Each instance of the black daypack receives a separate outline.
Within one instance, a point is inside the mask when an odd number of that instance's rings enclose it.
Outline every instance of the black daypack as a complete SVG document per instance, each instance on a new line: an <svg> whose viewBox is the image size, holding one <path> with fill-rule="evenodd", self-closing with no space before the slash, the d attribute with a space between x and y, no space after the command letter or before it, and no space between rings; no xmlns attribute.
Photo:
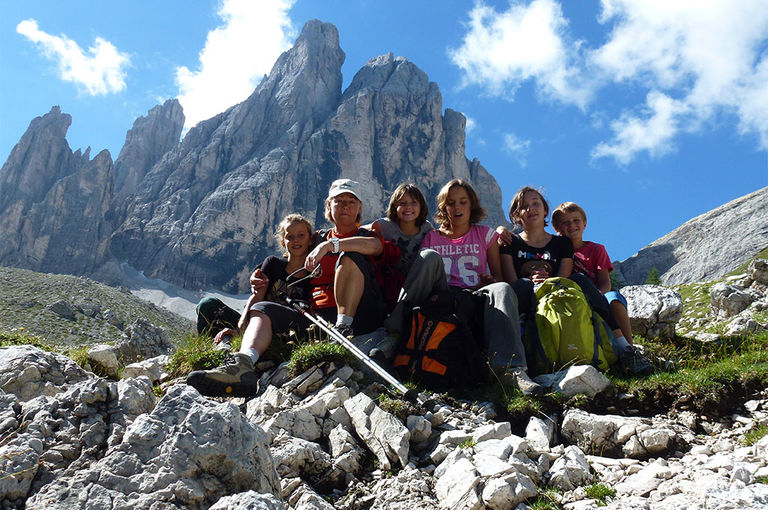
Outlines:
<svg viewBox="0 0 768 510"><path fill-rule="evenodd" d="M452 290L431 296L426 302L411 309L411 313L405 315L400 344L393 363L394 368L401 380L414 382L430 388L440 389L450 386L460 386L475 385L485 380L485 355L482 348L482 308L479 303L483 298L467 292Z"/></svg>

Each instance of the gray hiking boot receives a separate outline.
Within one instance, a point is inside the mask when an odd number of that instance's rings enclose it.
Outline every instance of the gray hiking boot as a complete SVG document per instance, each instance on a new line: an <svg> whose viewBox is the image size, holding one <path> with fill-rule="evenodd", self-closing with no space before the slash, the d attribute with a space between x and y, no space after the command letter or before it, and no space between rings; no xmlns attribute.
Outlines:
<svg viewBox="0 0 768 510"><path fill-rule="evenodd" d="M631 345L627 348L617 353L618 358L617 367L620 373L626 376L646 376L652 374L655 370L654 366L648 361L638 349Z"/></svg>
<svg viewBox="0 0 768 510"><path fill-rule="evenodd" d="M335 326L335 330L339 333L346 338L350 339L354 337L354 333L351 325L344 324L340 324L340 325Z"/></svg>
<svg viewBox="0 0 768 510"><path fill-rule="evenodd" d="M525 369L516 369L511 372L515 379L515 383L518 389L526 396L540 396L544 394L544 390L542 386L532 380L528 375Z"/></svg>
<svg viewBox="0 0 768 510"><path fill-rule="evenodd" d="M530 396L540 396L544 394L544 388L539 384L533 381L528 375L525 369L521 368L516 368L508 371L501 375L500 379L502 383L508 386L513 386L518 388L523 395Z"/></svg>
<svg viewBox="0 0 768 510"><path fill-rule="evenodd" d="M255 395L258 389L258 378L252 360L247 354L237 353L229 355L221 366L211 370L192 371L187 377L186 383L198 390L201 394L209 396L230 396L245 397Z"/></svg>

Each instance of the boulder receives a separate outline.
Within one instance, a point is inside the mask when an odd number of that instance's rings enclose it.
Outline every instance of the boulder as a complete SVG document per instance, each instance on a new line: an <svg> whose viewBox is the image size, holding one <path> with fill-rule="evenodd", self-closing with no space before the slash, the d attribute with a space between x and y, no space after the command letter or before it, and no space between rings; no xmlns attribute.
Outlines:
<svg viewBox="0 0 768 510"><path fill-rule="evenodd" d="M582 450L576 446L571 445L565 448L565 453L553 463L549 471L549 484L564 491L572 490L579 486L589 483L592 479L589 464Z"/></svg>
<svg viewBox="0 0 768 510"><path fill-rule="evenodd" d="M262 494L252 490L249 491L222 497L213 505L208 510L284 510L285 506L281 500L271 494Z"/></svg>
<svg viewBox="0 0 768 510"><path fill-rule="evenodd" d="M112 379L118 379L119 366L116 349L111 345L98 344L88 349L87 355L89 362L95 371L103 375Z"/></svg>
<svg viewBox="0 0 768 510"><path fill-rule="evenodd" d="M144 376L148 377L153 384L162 380L165 375L165 368L170 357L166 355L161 355L141 361L129 364L124 369L121 376L123 379Z"/></svg>
<svg viewBox="0 0 768 510"><path fill-rule="evenodd" d="M156 326L141 318L136 320L126 328L121 339L115 346L119 354L121 362L128 364L155 357L170 354L174 347L165 331L162 327Z"/></svg>
<svg viewBox="0 0 768 510"><path fill-rule="evenodd" d="M712 286L710 290L710 300L713 311L721 318L733 317L748 308L752 301L752 296L735 285L730 285L723 282L719 282Z"/></svg>
<svg viewBox="0 0 768 510"><path fill-rule="evenodd" d="M564 414L561 433L567 441L576 444L586 451L596 451L611 456L627 456L631 458L644 458L650 455L657 456L668 452L680 438L678 432L668 425L660 424L656 425L650 419L618 416L614 415L595 415L576 409L571 409Z"/></svg>
<svg viewBox="0 0 768 510"><path fill-rule="evenodd" d="M27 501L27 509L50 508L53 501L60 508L160 508L173 506L200 507L213 505L224 495L251 490L279 496L280 486L264 432L250 425L237 407L230 403L216 404L201 396L192 388L184 384L173 386L152 411L136 418L127 428L121 442L111 447L99 458L80 465L74 464L44 486Z"/></svg>
<svg viewBox="0 0 768 510"><path fill-rule="evenodd" d="M543 419L532 415L526 428L526 439L531 446L536 450L541 451L548 451L554 438L556 423L553 419Z"/></svg>
<svg viewBox="0 0 768 510"><path fill-rule="evenodd" d="M344 407L350 417L356 433L374 454L379 462L381 469L389 470L393 465L406 466L408 461L410 434L407 428L395 417L379 408L372 399L362 392L350 399L344 401Z"/></svg>
<svg viewBox="0 0 768 510"><path fill-rule="evenodd" d="M76 317L74 308L71 304L63 300L59 300L46 306L45 309L50 311L62 318L70 321L74 321Z"/></svg>
<svg viewBox="0 0 768 510"><path fill-rule="evenodd" d="M481 478L470 460L466 458L462 458L450 466L438 479L434 489L435 493L440 504L443 508L459 508L471 510L480 510L483 506L478 489L481 482Z"/></svg>
<svg viewBox="0 0 768 510"><path fill-rule="evenodd" d="M534 380L548 390L558 392L570 397L580 394L585 394L591 398L609 389L613 386L609 380L598 370L593 365L575 365L551 374L545 374L535 377Z"/></svg>
<svg viewBox="0 0 768 510"><path fill-rule="evenodd" d="M499 477L495 477L490 479L485 482L482 492L482 499L487 507L494 510L501 510L514 508L519 504L530 498L535 496L538 492L537 488L532 480L524 474L518 473L511 473Z"/></svg>
<svg viewBox="0 0 768 510"><path fill-rule="evenodd" d="M623 287L621 291L628 301L628 313L633 332L644 337L666 339L674 337L675 333L675 326L682 317L683 309L683 302L681 296L675 291L658 285L637 285Z"/></svg>
<svg viewBox="0 0 768 510"><path fill-rule="evenodd" d="M67 389L74 383L90 379L95 376L87 372L70 359L64 356L45 351L29 345L0 347L0 389L7 393L13 394L21 401L26 401L41 395L51 396Z"/></svg>

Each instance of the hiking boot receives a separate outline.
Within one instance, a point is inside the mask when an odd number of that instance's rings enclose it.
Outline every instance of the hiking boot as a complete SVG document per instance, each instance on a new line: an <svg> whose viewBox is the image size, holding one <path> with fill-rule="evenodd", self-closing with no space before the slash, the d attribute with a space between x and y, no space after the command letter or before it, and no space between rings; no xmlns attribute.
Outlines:
<svg viewBox="0 0 768 510"><path fill-rule="evenodd" d="M227 356L223 365L211 370L192 371L187 377L186 382L199 391L202 395L211 396L222 396L245 397L255 395L258 389L258 378L252 361L249 355L241 353L235 353Z"/></svg>
<svg viewBox="0 0 768 510"><path fill-rule="evenodd" d="M533 381L528 375L525 369L519 368L506 372L500 376L501 382L506 385L517 387L522 394L528 396L540 396L544 394L544 388L539 384Z"/></svg>
<svg viewBox="0 0 768 510"><path fill-rule="evenodd" d="M539 384L532 380L524 369L517 369L512 372L515 378L515 383L518 389L526 396L540 396L544 394L544 388Z"/></svg>
<svg viewBox="0 0 768 510"><path fill-rule="evenodd" d="M351 325L344 324L340 324L340 325L335 326L335 330L339 333L346 338L350 339L354 337L354 333Z"/></svg>
<svg viewBox="0 0 768 510"><path fill-rule="evenodd" d="M623 350L618 353L617 367L621 373L627 376L646 376L652 374L655 370L654 366L646 359L640 351L633 346L631 344L628 349Z"/></svg>

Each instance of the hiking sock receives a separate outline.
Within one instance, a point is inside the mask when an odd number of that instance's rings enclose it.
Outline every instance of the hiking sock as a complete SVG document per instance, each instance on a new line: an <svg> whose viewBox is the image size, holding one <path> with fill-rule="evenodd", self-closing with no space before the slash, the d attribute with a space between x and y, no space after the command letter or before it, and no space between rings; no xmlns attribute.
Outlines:
<svg viewBox="0 0 768 510"><path fill-rule="evenodd" d="M626 351L631 349L630 345L624 336L622 335L623 336L615 337L614 340L615 345L617 351Z"/></svg>
<svg viewBox="0 0 768 510"><path fill-rule="evenodd" d="M254 365L256 364L260 356L259 352L254 348L252 347L246 349L242 352L250 357Z"/></svg>
<svg viewBox="0 0 768 510"><path fill-rule="evenodd" d="M335 326L339 326L344 325L351 326L353 322L354 318L354 317L339 313L337 316L336 322Z"/></svg>

